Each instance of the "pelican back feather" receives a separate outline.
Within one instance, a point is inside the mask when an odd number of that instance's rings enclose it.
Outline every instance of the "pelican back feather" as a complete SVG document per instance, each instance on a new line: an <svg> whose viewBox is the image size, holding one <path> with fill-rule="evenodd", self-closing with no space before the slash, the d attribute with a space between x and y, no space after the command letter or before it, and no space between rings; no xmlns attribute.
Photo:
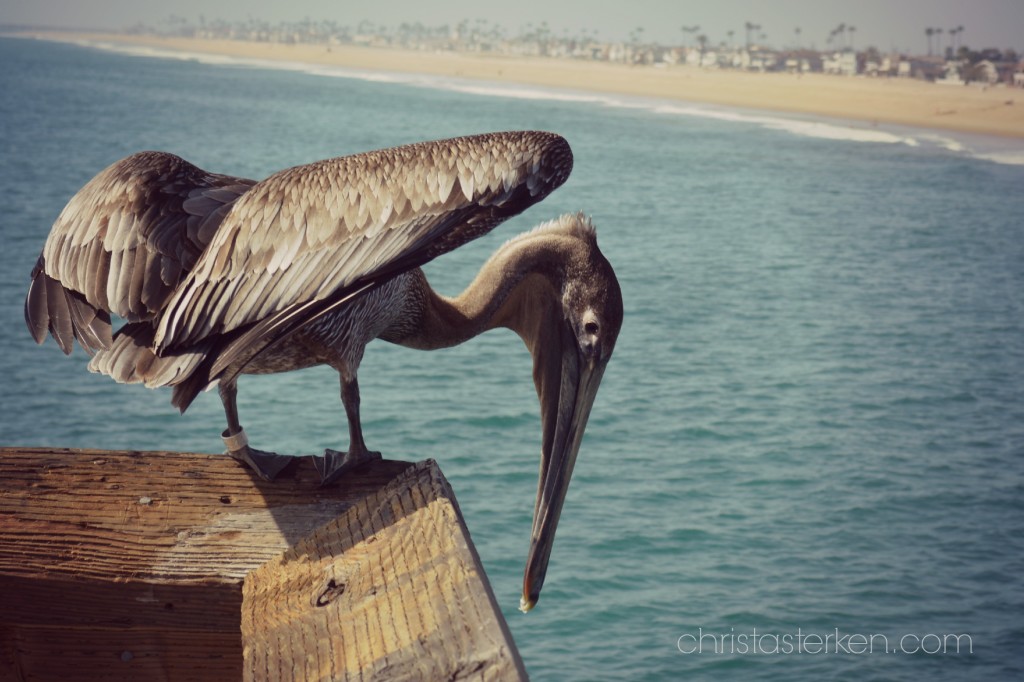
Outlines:
<svg viewBox="0 0 1024 682"><path fill-rule="evenodd" d="M90 353L109 347L111 340L110 313L132 322L154 319L162 311L175 288L196 263L232 203L253 185L254 181L206 172L174 155L160 152L139 152L107 167L72 197L55 222L34 270L25 305L26 322L36 341L42 343L48 331L65 353L70 353L74 338Z"/></svg>
<svg viewBox="0 0 1024 682"><path fill-rule="evenodd" d="M155 343L160 354L214 335L240 331L207 366L208 376L195 377L196 386L218 379L231 366L235 375L256 355L294 330L338 308L357 295L490 231L499 223L539 201L564 182L572 168L572 155L566 140L549 132L509 132L435 141L327 160L283 171L258 184L234 204L200 261L172 298L160 320Z"/></svg>

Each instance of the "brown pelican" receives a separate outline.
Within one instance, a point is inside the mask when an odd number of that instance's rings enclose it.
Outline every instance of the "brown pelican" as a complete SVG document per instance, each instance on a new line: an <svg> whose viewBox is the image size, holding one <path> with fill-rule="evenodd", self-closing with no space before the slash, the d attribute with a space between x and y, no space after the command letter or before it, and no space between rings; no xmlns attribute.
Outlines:
<svg viewBox="0 0 1024 682"><path fill-rule="evenodd" d="M76 340L93 357L88 368L121 382L173 387L172 403L184 412L202 389L217 384L228 421L222 436L229 452L269 481L293 458L250 448L236 409L236 385L239 374L277 373L326 363L338 371L351 439L348 452L328 451L316 461L326 484L354 466L381 455L367 450L360 427L357 369L367 343L376 337L413 348L432 349L455 345L494 327L508 327L518 333L532 353L542 420L542 462L521 608L530 609L539 597L559 516L589 412L622 322L622 300L614 272L598 249L594 229L584 215L567 215L508 241L487 262L469 288L451 299L435 294L418 266L479 236L548 195L568 177L573 158L566 140L551 133L511 132L423 143L322 161L281 171L260 182L206 172L172 154L144 151L117 162L96 176L70 200L54 224L35 268L25 304L26 323L38 343L49 333L66 354ZM112 335L111 314L126 322Z"/></svg>

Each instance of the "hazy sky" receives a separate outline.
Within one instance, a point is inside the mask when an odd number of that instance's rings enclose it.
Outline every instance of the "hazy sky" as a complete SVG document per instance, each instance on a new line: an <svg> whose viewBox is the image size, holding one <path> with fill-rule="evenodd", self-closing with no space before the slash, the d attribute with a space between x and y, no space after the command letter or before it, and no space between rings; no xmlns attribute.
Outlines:
<svg viewBox="0 0 1024 682"><path fill-rule="evenodd" d="M795 44L795 27L801 27L801 44L825 49L829 32L841 22L855 26L855 46L924 52L926 48L925 27L946 29L964 25L961 42L973 48L994 47L1024 51L1024 0L515 0L500 2L457 0L430 2L423 0L157 0L0 0L0 24L37 24L62 27L121 28L140 22L157 25L173 13L197 22L199 18L238 20L250 17L271 20L331 19L353 27L363 20L393 26L405 21L432 25L454 24L464 19L482 19L500 23L513 33L529 23L547 22L556 35L567 29L573 36L583 29L594 32L602 39L625 39L637 27L643 27L643 37L665 43L682 41L682 25L698 25L713 44L726 39L728 30L735 30L734 40L742 42L746 20L761 25L769 44L778 47ZM942 45L949 43L943 34Z"/></svg>

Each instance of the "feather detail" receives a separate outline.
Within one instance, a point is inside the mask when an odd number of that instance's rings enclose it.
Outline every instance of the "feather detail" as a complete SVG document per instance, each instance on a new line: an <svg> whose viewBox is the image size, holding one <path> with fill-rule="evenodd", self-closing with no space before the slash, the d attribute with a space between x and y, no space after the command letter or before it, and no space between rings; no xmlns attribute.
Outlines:
<svg viewBox="0 0 1024 682"><path fill-rule="evenodd" d="M211 334L225 333L256 322L265 315L303 303L306 293L314 290L316 299L327 299L386 271L391 275L421 264L486 232L505 219L541 199L566 179L573 163L570 149L562 138L549 133L524 132L484 135L418 144L327 160L282 171L253 186L232 205L205 253L169 301L159 322L155 342L159 350L185 346ZM240 301L230 301L220 312L194 302L197 294L209 288L223 289L239 278L252 279L264 294L258 305L246 297L247 308L240 308ZM334 260L331 266L310 270L310 263L323 257ZM299 268L303 284L299 287L293 269ZM391 171L385 182L379 170L384 167ZM306 278L326 277L307 286ZM364 249L361 240L374 243Z"/></svg>
<svg viewBox="0 0 1024 682"><path fill-rule="evenodd" d="M50 333L64 352L70 354L74 339L94 356L89 368L122 381L175 386L173 403L184 410L202 387L233 378L278 341L352 303L359 296L371 297L407 272L481 235L538 201L566 180L572 167L572 153L564 139L548 132L509 132L427 142L321 161L281 171L260 182L206 172L176 156L160 152L140 152L111 165L86 184L68 203L55 222L34 271L25 301L26 325L39 343ZM116 335L111 335L111 314L129 321Z"/></svg>

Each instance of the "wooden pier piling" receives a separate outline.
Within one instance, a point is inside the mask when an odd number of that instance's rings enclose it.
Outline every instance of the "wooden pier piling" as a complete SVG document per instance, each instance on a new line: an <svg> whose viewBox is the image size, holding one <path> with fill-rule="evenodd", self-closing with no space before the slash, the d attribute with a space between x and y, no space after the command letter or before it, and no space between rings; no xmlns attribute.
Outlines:
<svg viewBox="0 0 1024 682"><path fill-rule="evenodd" d="M335 486L321 488L311 462L304 458L278 481L267 484L226 456L182 453L0 448L0 680L487 680L526 679L525 670L491 590L450 487L435 462L380 461L360 469Z"/></svg>

